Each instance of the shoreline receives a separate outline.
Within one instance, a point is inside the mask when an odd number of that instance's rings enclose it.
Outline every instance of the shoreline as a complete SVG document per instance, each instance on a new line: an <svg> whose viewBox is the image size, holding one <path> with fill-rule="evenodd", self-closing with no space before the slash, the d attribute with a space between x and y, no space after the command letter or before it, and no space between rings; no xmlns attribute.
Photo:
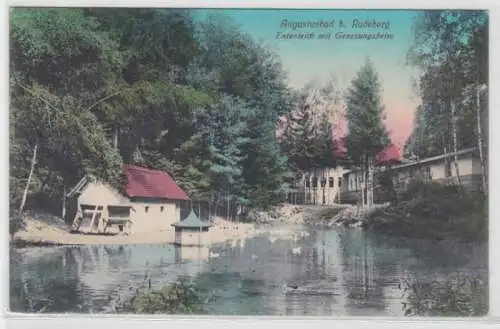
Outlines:
<svg viewBox="0 0 500 329"><path fill-rule="evenodd" d="M363 212L356 211L355 207L343 205L317 206L281 205L269 211L256 211L251 214L252 218L251 222L232 222L217 216L212 222L213 225L207 234L205 246L236 240L251 238L261 234L268 234L273 238L295 238L287 225L310 227L316 227L320 226L326 229L336 227L360 227L365 215ZM129 235L123 234L111 234L71 233L68 226L58 217L39 212L31 212L24 215L25 227L14 234L10 241L10 246L18 248L52 246L105 245L159 244L175 244L175 236L173 228L158 231L134 233Z"/></svg>
<svg viewBox="0 0 500 329"><path fill-rule="evenodd" d="M54 246L100 245L121 245L144 244L175 244L175 236L173 228L161 231L134 233L129 235L119 234L111 234L103 235L99 234L77 233L71 233L66 224L56 217L45 214L30 213L25 216L25 228L15 233L10 240L9 245L16 248ZM256 223L243 223L231 222L221 218L215 218L213 221L213 226L209 232L203 234L208 234L206 245L210 245L225 242L232 240L252 237L268 230L265 230L256 228Z"/></svg>

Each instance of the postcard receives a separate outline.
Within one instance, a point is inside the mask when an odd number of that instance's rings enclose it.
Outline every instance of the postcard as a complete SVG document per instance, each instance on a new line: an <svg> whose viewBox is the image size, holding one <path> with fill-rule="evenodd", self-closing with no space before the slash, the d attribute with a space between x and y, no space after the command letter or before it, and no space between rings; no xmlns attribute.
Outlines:
<svg viewBox="0 0 500 329"><path fill-rule="evenodd" d="M10 312L29 314L98 314L250 316L276 316L479 317L488 315L488 200L489 24L487 11L467 10L218 9L148 8L43 8L15 7L10 10L10 198Z"/></svg>

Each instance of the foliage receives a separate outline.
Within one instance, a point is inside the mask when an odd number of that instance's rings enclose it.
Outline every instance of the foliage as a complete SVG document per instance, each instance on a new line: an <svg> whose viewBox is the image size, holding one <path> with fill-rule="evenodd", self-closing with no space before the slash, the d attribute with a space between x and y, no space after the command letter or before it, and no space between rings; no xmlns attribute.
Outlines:
<svg viewBox="0 0 500 329"><path fill-rule="evenodd" d="M230 200L231 210L239 205L261 207L279 202L285 193L283 182L286 171L285 159L278 149L275 131L280 116L285 115L293 106L293 99L280 63L274 53L245 34L224 17L212 16L203 21L195 21L189 11L178 9L74 8L17 8L11 11L11 77L10 156L11 162L10 185L11 206L16 206L25 187L34 146L39 145L33 178L27 199L37 199L44 208L59 209L64 189L70 188L85 175L93 175L119 188L123 185L122 168L124 162L168 171L194 198L204 201Z"/></svg>
<svg viewBox="0 0 500 329"><path fill-rule="evenodd" d="M449 279L443 282L435 281L428 283L422 283L415 280L406 280L401 288L405 298L403 305L403 311L406 316L452 316L456 317L471 316L486 316L488 312L488 286L484 281L478 278L463 278L461 279Z"/></svg>
<svg viewBox="0 0 500 329"><path fill-rule="evenodd" d="M406 153L421 157L427 157L442 153L444 148L451 149L451 119L450 103L454 101L456 108L458 149L474 146L477 137L476 122L476 90L480 85L488 83L488 18L487 13L480 11L424 11L415 22L413 44L408 53L408 64L418 67L421 74L417 81L416 90L422 99L422 105L416 110L414 130L406 145ZM481 116L487 116L488 103L487 96L483 94L481 98ZM487 140L487 124L483 124L483 140Z"/></svg>
<svg viewBox="0 0 500 329"><path fill-rule="evenodd" d="M380 231L385 233L417 238L444 239L448 238L465 241L486 241L488 237L488 225L487 200L483 195L470 193L458 186L452 185L445 185L434 182L412 181L407 190L401 197L397 203L385 208L378 209L372 213L365 224L368 229Z"/></svg>
<svg viewBox="0 0 500 329"><path fill-rule="evenodd" d="M377 196L385 197L383 201L394 203L392 202L397 202L397 195L396 191L394 187L394 182L393 180L394 176L394 172L390 170L385 170L377 175Z"/></svg>
<svg viewBox="0 0 500 329"><path fill-rule="evenodd" d="M187 169L180 177L180 182L186 182L190 181L193 185L189 187L190 194L201 200L209 200L208 191L230 191L236 197L243 197L243 191L237 191L236 187L241 186L242 174L241 164L244 158L241 150L249 141L246 123L253 110L248 108L247 104L239 99L228 96L223 96L218 103L209 106L201 110L195 117L195 132L181 147L183 151L178 157L180 163L185 164ZM192 181L193 176L198 178ZM212 188L207 191L207 187Z"/></svg>
<svg viewBox="0 0 500 329"><path fill-rule="evenodd" d="M11 211L11 212L9 220L9 232L11 237L18 231L19 231L25 228L25 225L23 217L17 210Z"/></svg>
<svg viewBox="0 0 500 329"><path fill-rule="evenodd" d="M190 284L183 281L178 281L159 289L143 289L138 291L134 296L124 303L118 311L118 313L145 314L198 314L203 313L203 301L200 299L198 291Z"/></svg>
<svg viewBox="0 0 500 329"><path fill-rule="evenodd" d="M383 123L384 116L380 96L380 84L378 76L371 61L367 60L365 64L357 74L356 78L352 82L347 97L347 116L349 133L346 137L346 145L349 155L356 165L367 166L367 157L372 157L390 143L387 131Z"/></svg>
<svg viewBox="0 0 500 329"><path fill-rule="evenodd" d="M280 138L280 142L282 150L288 157L291 167L296 170L303 171L317 167L331 167L335 166L335 160L333 156L333 129L331 119L325 114L319 116L315 114L316 110L313 104L309 104L303 94L298 101L298 108L287 116L283 125L283 132Z"/></svg>
<svg viewBox="0 0 500 329"><path fill-rule="evenodd" d="M340 87L337 81L333 78L322 85L314 81L309 83L295 94L295 108L280 120L280 133L279 142L282 153L287 156L287 165L290 174L285 178L288 184L293 184L293 180L309 170L315 168L336 167L337 161L334 155L334 122L337 116L341 114L343 106Z"/></svg>

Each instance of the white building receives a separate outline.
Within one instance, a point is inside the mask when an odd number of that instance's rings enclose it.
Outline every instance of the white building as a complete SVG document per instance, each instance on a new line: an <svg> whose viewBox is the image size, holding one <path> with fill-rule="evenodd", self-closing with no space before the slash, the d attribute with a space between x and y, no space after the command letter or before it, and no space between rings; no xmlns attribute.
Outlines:
<svg viewBox="0 0 500 329"><path fill-rule="evenodd" d="M337 166L336 168L315 168L303 174L301 178L296 184L296 191L292 196L291 203L296 203L318 205L331 205L336 203L340 203L340 192L342 188L343 180L342 182L343 175L349 170L341 166Z"/></svg>
<svg viewBox="0 0 500 329"><path fill-rule="evenodd" d="M461 185L471 191L482 191L480 159L475 148L470 148L451 153L439 155L414 161L403 162L383 167L378 167L375 174L376 178L383 173L387 173L391 176L394 189L398 192L405 190L411 180L417 178L424 180L433 181L441 183L458 183L458 178L457 173L453 164L456 154L460 181ZM347 202L357 202L362 185L362 176L360 170L351 170L344 173L343 182L342 199ZM377 188L375 188L375 198L377 198Z"/></svg>
<svg viewBox="0 0 500 329"><path fill-rule="evenodd" d="M173 223L180 221L180 213L181 203L190 200L187 195L166 172L148 169L130 165L124 167L127 180L124 195L112 187L105 183L90 179L86 177L82 179L68 195L69 211L67 215L73 222L73 229L77 231L103 233L111 229L133 233L155 232L159 231L170 230Z"/></svg>

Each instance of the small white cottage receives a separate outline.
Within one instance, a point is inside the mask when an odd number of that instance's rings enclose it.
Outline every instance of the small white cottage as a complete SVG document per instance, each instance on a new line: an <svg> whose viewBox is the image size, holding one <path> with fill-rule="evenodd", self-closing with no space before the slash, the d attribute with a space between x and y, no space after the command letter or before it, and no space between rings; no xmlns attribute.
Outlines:
<svg viewBox="0 0 500 329"><path fill-rule="evenodd" d="M67 214L73 218L73 230L90 233L105 233L111 230L124 231L130 233L140 233L170 230L172 224L180 220L180 213L181 203L190 200L187 195L166 172L129 165L124 167L127 181L124 195L107 184L87 177L83 178L67 196L68 204L74 203L74 211Z"/></svg>

